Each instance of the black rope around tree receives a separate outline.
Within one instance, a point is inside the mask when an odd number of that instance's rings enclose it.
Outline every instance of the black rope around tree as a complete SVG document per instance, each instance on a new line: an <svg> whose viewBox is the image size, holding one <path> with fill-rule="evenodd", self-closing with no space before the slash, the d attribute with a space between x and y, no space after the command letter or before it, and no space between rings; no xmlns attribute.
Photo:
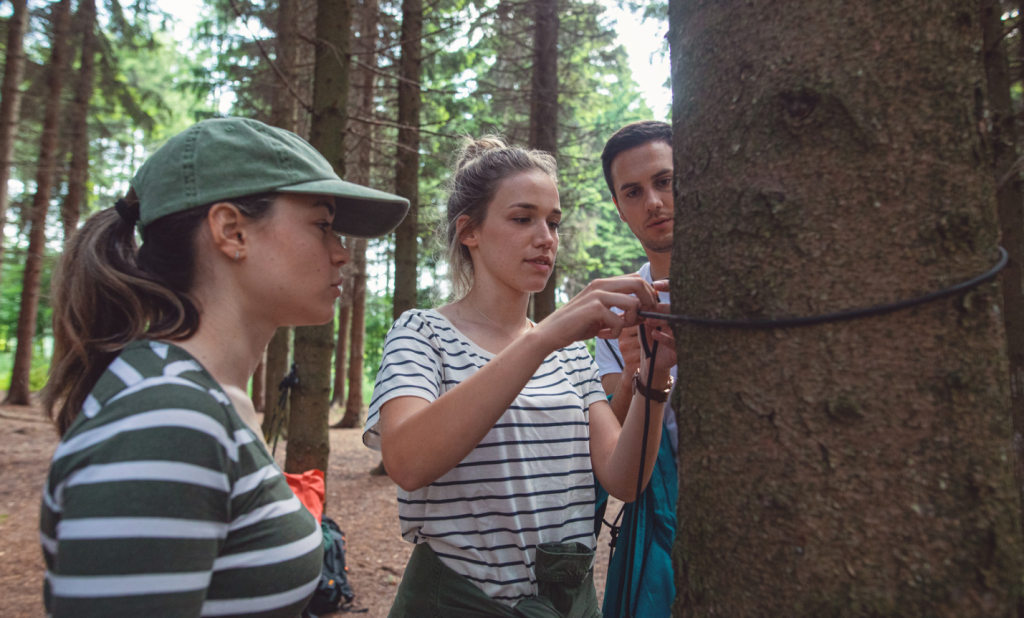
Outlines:
<svg viewBox="0 0 1024 618"><path fill-rule="evenodd" d="M845 321L876 316L914 307L953 296L993 279L1008 264L1008 255L1004 247L998 247L1000 259L993 267L981 275L948 288L910 299L894 303L821 315L760 320L728 320L642 311L638 312L638 316L676 323L690 324L712 328L758 330L801 327Z"/></svg>
<svg viewBox="0 0 1024 618"><path fill-rule="evenodd" d="M917 306L956 295L993 279L1008 264L1008 254L1003 247L998 247L1000 258L993 267L981 275L951 287L908 300L866 308L813 316L748 321L712 319L689 316L640 311L639 316L662 320L672 323L683 323L716 328L759 330L798 327L844 321L881 315ZM628 618L636 618L636 601L632 597L632 583L637 549L636 545L639 526L639 503L643 492L651 408L651 400L645 396L645 414L640 463L635 500L637 508L626 536L627 544L624 549L627 553L626 577L620 584L620 598L624 605L622 615ZM653 370L658 350L658 340L648 347L645 325L639 324L639 337L649 364L647 383L647 392L653 389ZM644 573L643 566L638 579L642 581ZM613 552L617 534L613 534Z"/></svg>

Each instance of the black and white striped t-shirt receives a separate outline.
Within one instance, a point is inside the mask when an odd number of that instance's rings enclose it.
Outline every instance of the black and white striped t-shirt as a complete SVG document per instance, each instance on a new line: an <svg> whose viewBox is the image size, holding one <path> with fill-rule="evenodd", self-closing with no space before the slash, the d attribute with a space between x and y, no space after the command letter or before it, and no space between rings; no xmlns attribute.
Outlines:
<svg viewBox="0 0 1024 618"><path fill-rule="evenodd" d="M322 565L323 535L315 519L293 494L273 458L237 414L219 384L184 349L162 342L139 341L128 345L100 377L80 412L54 453L41 509L40 536L47 569L43 595L47 611L54 617L162 616L168 618L211 616L290 618L299 614L317 586Z"/></svg>
<svg viewBox="0 0 1024 618"><path fill-rule="evenodd" d="M594 548L594 479L589 452L589 405L605 399L597 374L597 368L582 342L549 354L511 406L480 443L457 467L426 487L413 492L397 489L402 536L413 543L428 543L445 564L480 587L491 598L511 604L538 592L533 569L536 546L541 543L575 541ZM388 333L363 436L365 445L378 450L380 405L396 397L411 396L432 401L479 370L493 355L473 343L436 310L412 310L403 314Z"/></svg>

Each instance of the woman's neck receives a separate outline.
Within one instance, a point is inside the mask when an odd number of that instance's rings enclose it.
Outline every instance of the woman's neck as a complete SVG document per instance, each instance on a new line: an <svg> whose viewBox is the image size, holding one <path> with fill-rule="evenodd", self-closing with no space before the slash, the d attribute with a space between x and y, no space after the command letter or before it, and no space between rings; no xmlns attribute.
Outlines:
<svg viewBox="0 0 1024 618"><path fill-rule="evenodd" d="M188 339L175 343L193 355L221 386L234 386L246 392L249 379L258 365L268 344L276 329L273 324L266 323L252 315L248 315L230 294L197 294L201 309L200 325L195 334Z"/></svg>
<svg viewBox="0 0 1024 618"><path fill-rule="evenodd" d="M486 281L477 281L470 291L459 303L467 304L487 320L510 333L520 330L525 325L529 304L530 297L529 293L511 289L505 286L493 284Z"/></svg>

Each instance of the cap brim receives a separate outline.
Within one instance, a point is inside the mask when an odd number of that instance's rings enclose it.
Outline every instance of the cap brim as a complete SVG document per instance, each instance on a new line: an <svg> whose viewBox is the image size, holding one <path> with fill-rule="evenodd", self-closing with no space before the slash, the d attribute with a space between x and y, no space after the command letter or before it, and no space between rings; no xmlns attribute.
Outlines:
<svg viewBox="0 0 1024 618"><path fill-rule="evenodd" d="M404 219L409 209L409 202L406 198L341 180L337 179L326 179L298 184L276 189L279 193L299 193L335 196L336 200L336 209L333 226L335 230L347 236L362 238L376 238L392 232Z"/></svg>

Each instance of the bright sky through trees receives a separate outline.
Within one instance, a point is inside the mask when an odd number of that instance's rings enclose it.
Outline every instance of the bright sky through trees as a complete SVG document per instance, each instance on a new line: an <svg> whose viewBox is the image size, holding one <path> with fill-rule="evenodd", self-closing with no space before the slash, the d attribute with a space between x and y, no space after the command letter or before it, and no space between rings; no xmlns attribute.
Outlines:
<svg viewBox="0 0 1024 618"><path fill-rule="evenodd" d="M671 102L671 92L668 86L669 72L669 60L667 54L663 53L666 25L649 20L645 24L640 16L620 7L618 0L600 0L605 7L609 18L615 21L619 43L625 47L629 56L630 69L646 101L658 119L667 119ZM175 32L177 41L186 41L191 27L197 21L202 5L202 0L158 0L157 4L181 21Z"/></svg>

